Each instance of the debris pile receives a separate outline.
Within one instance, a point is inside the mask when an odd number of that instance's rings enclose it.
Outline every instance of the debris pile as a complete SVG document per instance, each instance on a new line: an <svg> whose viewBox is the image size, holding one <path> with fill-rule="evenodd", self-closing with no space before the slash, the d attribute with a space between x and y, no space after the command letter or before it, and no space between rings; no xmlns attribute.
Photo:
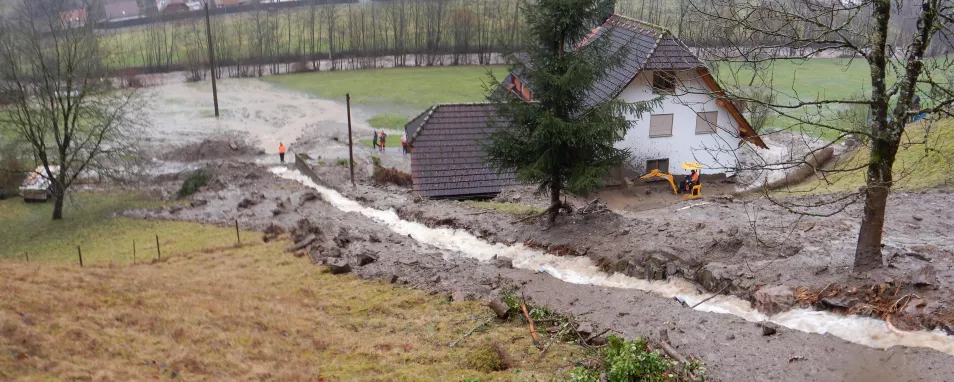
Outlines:
<svg viewBox="0 0 954 382"><path fill-rule="evenodd" d="M342 227L332 230L330 226L322 227L315 224L306 218L298 220L296 225L291 231L291 238L294 244L285 250L286 253L293 253L297 256L303 256L307 254L314 263L328 265L333 274L342 274L351 272L355 267L362 267L375 262L378 258L378 253L365 246L363 242L373 241L372 237L364 237L351 230L347 230Z"/></svg>

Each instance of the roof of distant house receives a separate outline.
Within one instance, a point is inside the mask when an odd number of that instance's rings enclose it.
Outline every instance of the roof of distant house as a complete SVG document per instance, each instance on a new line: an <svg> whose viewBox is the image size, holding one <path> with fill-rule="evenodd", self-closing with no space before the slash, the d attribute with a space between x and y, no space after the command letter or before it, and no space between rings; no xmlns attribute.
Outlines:
<svg viewBox="0 0 954 382"><path fill-rule="evenodd" d="M136 1L123 1L104 5L106 17L109 20L138 17L140 13L139 7Z"/></svg>
<svg viewBox="0 0 954 382"><path fill-rule="evenodd" d="M486 142L490 135L504 124L494 119L496 114L493 103L474 103L472 104L441 104L433 106L415 118L405 126L405 131L408 136L408 144L413 147L412 160L413 191L416 195L434 198L467 198L497 195L505 186L516 184L514 174L499 174L486 163L486 155L481 145Z"/></svg>

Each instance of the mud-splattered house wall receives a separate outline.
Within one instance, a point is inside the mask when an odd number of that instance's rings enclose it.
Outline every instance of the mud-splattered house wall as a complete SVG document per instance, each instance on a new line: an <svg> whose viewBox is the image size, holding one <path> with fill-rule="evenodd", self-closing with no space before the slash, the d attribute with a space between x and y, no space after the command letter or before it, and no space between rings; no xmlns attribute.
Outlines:
<svg viewBox="0 0 954 382"><path fill-rule="evenodd" d="M726 108L717 102L696 70L670 72L676 75L675 88L672 92L656 92L652 85L654 71L642 71L617 97L628 102L646 101L661 95L665 97L661 106L640 118L630 117L634 124L617 147L630 149L633 155L629 161L630 169L637 172L648 172L647 161L668 160L668 168L660 171L681 174L689 173L679 165L683 162L699 162L704 168L703 173L711 174L720 173L732 174L736 166L735 152L740 142L739 124ZM657 163L648 163L653 167Z"/></svg>

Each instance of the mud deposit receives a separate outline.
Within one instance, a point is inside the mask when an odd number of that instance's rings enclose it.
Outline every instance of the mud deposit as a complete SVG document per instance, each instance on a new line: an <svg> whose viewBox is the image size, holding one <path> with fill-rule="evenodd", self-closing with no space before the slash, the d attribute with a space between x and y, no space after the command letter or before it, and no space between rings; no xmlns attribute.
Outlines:
<svg viewBox="0 0 954 382"><path fill-rule="evenodd" d="M811 334L783 328L774 336L764 336L756 323L734 316L693 310L676 300L640 290L566 283L545 272L532 272L502 258L482 263L464 253L430 245L423 239L401 235L379 222L358 213L338 210L313 189L273 175L265 168L246 163L228 163L209 167L218 176L214 186L195 195L188 206L156 211L132 211L130 216L197 221L231 226L236 218L244 228L266 231L292 231L300 241L311 240L304 248L289 251L338 267L346 265L356 274L449 294L456 299L483 299L498 296L505 287L517 288L535 301L625 336L654 335L661 329L669 329L671 341L680 352L703 359L713 377L724 380L948 380L954 373L954 357L930 349L898 346L883 350L844 341L829 334ZM832 283L842 293L827 300L835 304L854 287L898 282L898 296L917 294L925 304L910 302L906 306L943 312L950 302L951 249L942 243L945 215L932 216L931 207L912 206L913 196L898 194L889 216L886 259L892 266L870 275L849 274L851 239L858 220L850 215L814 220L791 218L765 204L721 199L686 201L661 210L623 215L605 213L561 218L560 226L548 229L534 224L514 224L515 217L479 210L459 202L415 200L406 190L360 184L357 188L336 187L348 198L378 210L395 209L400 217L435 227L462 229L485 241L505 245L534 241L544 250L569 248L610 274L673 283L694 292L720 291L751 301L761 289L807 286L816 292ZM347 170L327 164L316 169L324 182L336 186L347 184ZM783 292L770 295L762 309L788 309L787 305L799 306ZM923 274L924 265L932 265L938 281L918 287L906 278ZM925 324L914 314L910 323L900 314L892 320L900 327L914 330ZM919 199L950 199L949 194L934 192ZM926 211L920 221L912 218L911 211ZM759 222L756 237L748 222ZM160 187L179 187L173 181Z"/></svg>

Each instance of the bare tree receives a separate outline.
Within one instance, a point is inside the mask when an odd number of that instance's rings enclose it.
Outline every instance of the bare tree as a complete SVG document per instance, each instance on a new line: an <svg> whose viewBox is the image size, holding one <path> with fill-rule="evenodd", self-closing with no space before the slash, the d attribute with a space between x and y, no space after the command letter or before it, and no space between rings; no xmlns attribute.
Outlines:
<svg viewBox="0 0 954 382"><path fill-rule="evenodd" d="M82 175L94 172L103 175L115 169L114 164L127 158L132 147L127 139L135 124L130 112L136 108L136 89L113 89L105 78L102 63L107 57L99 42L91 22L61 17L69 5L64 1L44 0L19 7L14 17L0 23L0 93L12 94L11 111L6 119L0 122L0 126L29 144L37 161L44 169L44 176L51 181L54 200L53 220L62 219L64 199L68 191ZM89 20L97 19L90 15Z"/></svg>
<svg viewBox="0 0 954 382"><path fill-rule="evenodd" d="M706 49L706 56L720 62L721 77L734 79L719 97L763 105L781 117L780 127L785 130L821 131L831 136L830 142L820 148L826 148L849 136L859 137L868 144L867 162L854 168L815 169L823 178L831 171L864 171L866 184L856 195L842 195L829 199L826 215L841 211L847 202L863 200L864 209L854 257L854 270L863 271L883 266L882 238L888 197L896 178L895 160L910 120L923 114L948 116L948 108L954 101L954 84L949 76L954 61L944 56L928 57L926 53L933 41L950 39L954 4L947 0L766 0L755 2L732 0L690 0L692 11L704 18L712 38L721 40L720 49ZM862 95L834 96L820 91L810 94L798 94L789 77L786 84L774 78L770 66L785 61L791 65L800 65L815 57L846 56L846 66L853 60L864 60L870 75L870 82L859 89ZM892 21L904 10L917 20L912 31L893 38ZM773 96L752 96L752 87L772 90ZM794 207L819 207L818 203L796 204L789 205L805 214L809 211ZM919 95L926 107L920 108L915 100ZM859 118L851 110L860 110L867 118Z"/></svg>

